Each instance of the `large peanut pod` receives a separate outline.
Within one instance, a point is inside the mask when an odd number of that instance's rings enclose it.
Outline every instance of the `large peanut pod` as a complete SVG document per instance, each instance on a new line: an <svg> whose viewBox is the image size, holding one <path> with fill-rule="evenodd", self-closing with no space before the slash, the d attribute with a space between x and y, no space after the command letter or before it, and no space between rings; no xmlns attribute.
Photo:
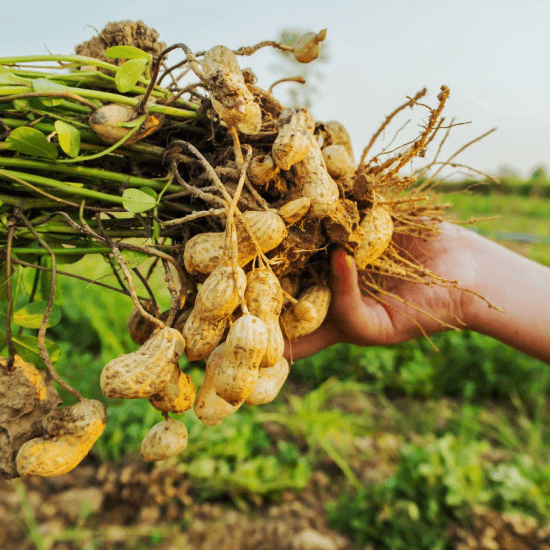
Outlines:
<svg viewBox="0 0 550 551"><path fill-rule="evenodd" d="M263 321L267 329L268 339L266 351L260 363L260 367L272 366L280 360L284 351L284 339L279 322L279 318L283 304L283 294L279 280L269 268L261 267L250 272L247 277L247 286L245 294L245 301L250 313Z"/></svg>
<svg viewBox="0 0 550 551"><path fill-rule="evenodd" d="M214 381L216 394L231 405L235 405L247 398L257 384L259 365L267 347L268 335L265 325L258 317L248 314L242 316L235 321L228 333L226 340L226 351L224 359L216 373Z"/></svg>
<svg viewBox="0 0 550 551"><path fill-rule="evenodd" d="M170 382L159 392L149 397L149 400L155 409L163 412L182 413L186 411L192 407L195 397L196 390L194 385L189 376L180 371L179 378L177 384Z"/></svg>
<svg viewBox="0 0 550 551"><path fill-rule="evenodd" d="M212 105L222 120L230 126L235 126L242 132L246 134L256 134L261 130L261 107L254 101L254 97L247 86L235 55L229 48L220 45L212 48L205 53L202 62L202 67L210 88Z"/></svg>
<svg viewBox="0 0 550 551"><path fill-rule="evenodd" d="M166 420L156 424L150 430L143 440L140 447L140 455L146 461L160 461L179 454L184 450L187 444L188 436L188 432L186 427L182 422L172 419L166 419Z"/></svg>
<svg viewBox="0 0 550 551"><path fill-rule="evenodd" d="M226 344L222 343L211 353L206 362L206 366L205 377L195 399L194 410L198 418L207 426L214 426L218 425L228 416L239 408L245 400L238 401L235 405L231 405L216 394L214 383L215 376L225 357Z"/></svg>
<svg viewBox="0 0 550 551"><path fill-rule="evenodd" d="M117 142L129 133L131 129L118 124L131 122L139 116L133 107L125 105L112 103L104 105L95 110L89 117L88 122L93 131L104 141L111 144ZM146 117L145 121L141 124L139 129L126 140L125 144L130 145L135 143L156 131L161 127L164 120L164 114L152 113Z"/></svg>
<svg viewBox="0 0 550 551"><path fill-rule="evenodd" d="M78 465L88 453L103 431L106 425L107 415L105 408L98 400L83 400L73 405L47 415L44 424L46 435L30 440L22 445L18 452L16 459L17 472L22 477L29 477L35 475L45 477L57 476L68 472Z"/></svg>
<svg viewBox="0 0 550 551"><path fill-rule="evenodd" d="M331 298L331 292L329 287L324 285L314 285L302 293L298 299L299 302L306 302L314 308L307 311L314 312L314 318L312 315L307 319L301 319L296 316L295 309L299 304L285 311L281 317L281 321L284 333L288 336L289 340L293 341L303 336L311 333L321 326L328 312Z"/></svg>
<svg viewBox="0 0 550 551"><path fill-rule="evenodd" d="M275 399L285 382L290 371L289 363L285 358L281 358L276 364L270 367L260 368L259 372L258 381L251 394L247 397L246 402L249 405L260 405L269 403Z"/></svg>
<svg viewBox="0 0 550 551"><path fill-rule="evenodd" d="M105 396L109 398L136 398L147 397L159 391L171 382L177 384L179 373L178 361L185 348L185 342L180 332L175 329L165 327L152 335L137 351L121 356L112 360L103 368L100 379L100 385Z"/></svg>
<svg viewBox="0 0 550 551"><path fill-rule="evenodd" d="M370 209L360 222L361 236L354 255L356 264L359 269L364 269L367 264L371 263L375 260L385 251L391 240L393 232L393 222L390 214L382 205L378 205Z"/></svg>
<svg viewBox="0 0 550 551"><path fill-rule="evenodd" d="M212 351L219 343L225 330L229 317L238 306L246 288L246 275L240 267L236 270L226 262L215 268L205 281L196 296L194 308L184 325L182 333L186 343L185 353L189 360L194 361L207 358Z"/></svg>
<svg viewBox="0 0 550 551"><path fill-rule="evenodd" d="M210 274L217 267L223 257L225 244L225 232L208 232L199 234L190 239L186 244L183 257L185 266L188 272L193 274L200 273ZM258 242L261 252L265 253L278 246L287 234L286 226L283 220L276 212L268 211L247 211L242 216ZM249 233L241 222L237 219L238 265L242 267L255 258L258 253L256 246L250 238Z"/></svg>
<svg viewBox="0 0 550 551"><path fill-rule="evenodd" d="M272 156L278 166L284 170L289 170L292 166L306 157L311 147L311 143L315 126L315 121L307 109L303 108L292 108L284 109L278 120L278 134L272 146Z"/></svg>
<svg viewBox="0 0 550 551"><path fill-rule="evenodd" d="M339 190L337 185L327 171L322 152L317 142L313 139L310 139L311 145L308 155L301 161L293 165L294 179L295 183L301 188L301 196L311 198L310 214L314 218L323 218L333 211L338 201L339 195Z"/></svg>

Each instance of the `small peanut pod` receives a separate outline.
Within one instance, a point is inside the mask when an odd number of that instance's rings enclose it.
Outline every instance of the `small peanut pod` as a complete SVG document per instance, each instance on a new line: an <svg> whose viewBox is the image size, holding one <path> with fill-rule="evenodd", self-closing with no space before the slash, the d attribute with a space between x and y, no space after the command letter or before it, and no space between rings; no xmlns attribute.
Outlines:
<svg viewBox="0 0 550 551"><path fill-rule="evenodd" d="M235 271L232 266L225 263L216 267L204 282L196 296L194 308L184 325L182 333L185 339L186 345L185 351L189 360L193 361L207 358L212 351L219 343L223 336L229 317L238 306L246 288L246 275L240 267Z"/></svg>
<svg viewBox="0 0 550 551"><path fill-rule="evenodd" d="M265 353L268 341L268 333L265 325L258 317L248 314L242 316L235 321L227 335L225 357L216 373L214 381L215 389L218 396L233 406L246 399L257 384L259 365Z"/></svg>
<svg viewBox="0 0 550 551"><path fill-rule="evenodd" d="M235 55L230 49L224 46L215 46L206 52L202 61L202 66L211 94L212 105L220 117L227 125L236 127L245 134L256 134L261 130L261 107L254 101L254 97L247 86Z"/></svg>
<svg viewBox="0 0 550 551"><path fill-rule="evenodd" d="M225 244L225 232L209 232L196 235L187 242L184 251L184 263L187 271L193 274L200 273L211 273L218 265L223 257ZM247 211L242 216L258 242L261 252L265 253L278 246L287 234L286 226L283 220L277 213L270 211ZM238 252L237 263L241 268L256 257L258 253L255 243L251 240L248 232L242 223L237 219L237 232Z"/></svg>
<svg viewBox="0 0 550 551"><path fill-rule="evenodd" d="M182 413L192 407L195 397L196 389L189 376L180 371L179 378L177 384L170 382L159 392L149 397L149 400L155 409L163 412Z"/></svg>
<svg viewBox="0 0 550 551"><path fill-rule="evenodd" d="M344 146L335 144L325 147L322 151L323 157L329 174L334 178L345 180L352 178L355 172L355 166Z"/></svg>
<svg viewBox="0 0 550 551"><path fill-rule="evenodd" d="M139 117L134 108L130 106L113 103L101 106L90 115L88 122L93 131L104 141L111 144L116 143L130 132L131 128L118 125L121 123L127 123ZM125 144L128 145L134 144L157 130L161 127L164 120L164 115L156 113L151 113L146 117L145 121L141 124L139 129L126 140Z"/></svg>
<svg viewBox="0 0 550 551"><path fill-rule="evenodd" d="M301 188L301 195L311 199L310 215L314 218L322 218L326 216L336 208L339 196L339 190L337 185L328 173L324 160L322 152L318 144L315 140L311 139L311 145L308 155L301 161L293 165L294 179L295 183Z"/></svg>
<svg viewBox="0 0 550 551"><path fill-rule="evenodd" d="M253 158L247 170L247 174L250 180L254 185L263 186L267 184L276 176L279 171L279 167L275 163L272 157L268 155L260 155Z"/></svg>
<svg viewBox="0 0 550 551"><path fill-rule="evenodd" d="M165 327L151 336L137 351L121 356L112 360L103 368L100 379L100 385L105 396L109 398L136 398L147 397L161 390L170 382L177 384L179 373L178 361L185 348L185 342L180 332L175 329Z"/></svg>
<svg viewBox="0 0 550 551"><path fill-rule="evenodd" d="M371 263L375 260L385 251L391 240L393 232L393 222L390 214L382 205L378 205L370 209L360 222L360 238L354 255L356 264L359 269L364 269L367 264Z"/></svg>
<svg viewBox="0 0 550 551"><path fill-rule="evenodd" d="M308 155L310 149L315 127L315 121L307 109L303 108L287 108L281 114L278 120L278 134L272 146L272 156L278 166L284 170L289 170L293 165L302 160Z"/></svg>
<svg viewBox="0 0 550 551"><path fill-rule="evenodd" d="M247 287L245 293L245 301L250 313L263 321L267 329L268 339L265 353L260 363L260 367L272 366L280 360L284 351L284 340L279 322L279 318L283 304L283 293L278 279L269 268L261 267L250 272L247 277Z"/></svg>
<svg viewBox="0 0 550 551"><path fill-rule="evenodd" d="M286 307L291 300L290 297L295 298L298 293L300 284L299 277L295 275L289 275L287 276L281 277L280 282L281 287L284 292L283 293L284 298L283 301L283 306Z"/></svg>
<svg viewBox="0 0 550 551"><path fill-rule="evenodd" d="M270 367L260 368L259 372L258 381L252 392L245 401L249 405L259 405L266 404L274 400L278 394L287 378L290 371L289 363L285 358L281 358L276 364Z"/></svg>
<svg viewBox="0 0 550 551"><path fill-rule="evenodd" d="M195 415L207 426L214 426L218 425L228 416L239 408L244 401L242 400L233 405L230 404L221 398L216 394L214 383L215 376L225 357L226 344L222 343L211 353L206 362L205 378L197 394L194 406Z"/></svg>
<svg viewBox="0 0 550 551"><path fill-rule="evenodd" d="M283 331L288 337L291 342L305 335L309 334L321 326L327 314L330 305L331 295L330 288L324 285L313 285L301 294L299 298L299 303L292 308L285 311L281 317ZM297 317L294 311L300 302L306 302L312 305L316 315L314 319L305 320Z"/></svg>
<svg viewBox="0 0 550 551"><path fill-rule="evenodd" d="M188 436L188 432L186 427L182 422L172 419L167 419L164 421L160 422L153 426L143 440L140 447L140 455L146 461L160 461L179 454L184 450L187 444Z"/></svg>
<svg viewBox="0 0 550 551"><path fill-rule="evenodd" d="M106 425L107 415L105 408L98 400L83 400L73 405L47 415L44 424L46 431L45 435L28 441L22 445L17 454L16 461L17 472L22 477L29 477L35 475L45 477L57 476L68 472L78 465L88 453L103 431Z"/></svg>
<svg viewBox="0 0 550 551"><path fill-rule="evenodd" d="M301 36L295 44L293 48L293 54L297 62L308 63L314 60L319 56L320 50L320 44L326 37L327 33L327 29L323 29L318 33L310 32Z"/></svg>
<svg viewBox="0 0 550 551"><path fill-rule="evenodd" d="M311 204L311 199L308 197L302 197L297 199L290 201L278 209L276 210L286 224L291 225L303 218L307 212Z"/></svg>

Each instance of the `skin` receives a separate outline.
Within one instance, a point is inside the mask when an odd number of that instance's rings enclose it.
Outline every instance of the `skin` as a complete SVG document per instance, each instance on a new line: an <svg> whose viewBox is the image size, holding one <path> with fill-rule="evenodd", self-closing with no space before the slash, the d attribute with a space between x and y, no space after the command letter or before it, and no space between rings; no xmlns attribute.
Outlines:
<svg viewBox="0 0 550 551"><path fill-rule="evenodd" d="M399 244L425 267L450 280L458 280L461 288L433 286L395 280L390 283L390 291L399 297L428 311L443 322L485 334L543 361L550 364L550 269L527 259L473 232L451 224L444 223L440 225L441 233L429 240L403 236ZM342 250L335 250L331 258L331 285L333 296L329 313L324 323L318 330L292 343L291 354L294 360L309 356L335 343L345 342L363 346L396 344L422 335L421 326L428 335L449 329L439 321L432 319L394 298L387 297L385 306L360 292L356 267L352 257ZM286 343L286 356L290 357L289 343Z"/></svg>

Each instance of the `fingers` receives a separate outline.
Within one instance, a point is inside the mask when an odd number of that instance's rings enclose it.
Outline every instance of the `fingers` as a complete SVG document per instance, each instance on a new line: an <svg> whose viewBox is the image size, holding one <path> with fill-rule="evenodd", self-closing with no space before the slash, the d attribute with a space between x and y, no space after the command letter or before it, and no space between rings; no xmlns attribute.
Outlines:
<svg viewBox="0 0 550 551"><path fill-rule="evenodd" d="M359 287L357 269L353 258L346 253L343 249L338 249L332 253L332 262L331 285L333 296L338 297L339 304L346 310L355 308L362 302L362 296Z"/></svg>
<svg viewBox="0 0 550 551"><path fill-rule="evenodd" d="M298 339L291 343L285 339L285 348L284 355L286 359L296 361L302 358L310 356L323 349L339 341L339 338L335 335L334 331L330 326L324 325L312 333Z"/></svg>

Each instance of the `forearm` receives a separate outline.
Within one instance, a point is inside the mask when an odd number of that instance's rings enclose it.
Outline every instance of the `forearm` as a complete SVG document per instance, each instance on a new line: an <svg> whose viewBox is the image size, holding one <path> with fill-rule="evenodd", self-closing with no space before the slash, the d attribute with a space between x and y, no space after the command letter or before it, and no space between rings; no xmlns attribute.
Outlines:
<svg viewBox="0 0 550 551"><path fill-rule="evenodd" d="M479 261L478 277L474 289L495 306L504 309L502 313L479 299L473 300L468 324L472 329L495 338L511 346L550 364L550 268L536 263L493 242L475 235L471 242L476 249Z"/></svg>

